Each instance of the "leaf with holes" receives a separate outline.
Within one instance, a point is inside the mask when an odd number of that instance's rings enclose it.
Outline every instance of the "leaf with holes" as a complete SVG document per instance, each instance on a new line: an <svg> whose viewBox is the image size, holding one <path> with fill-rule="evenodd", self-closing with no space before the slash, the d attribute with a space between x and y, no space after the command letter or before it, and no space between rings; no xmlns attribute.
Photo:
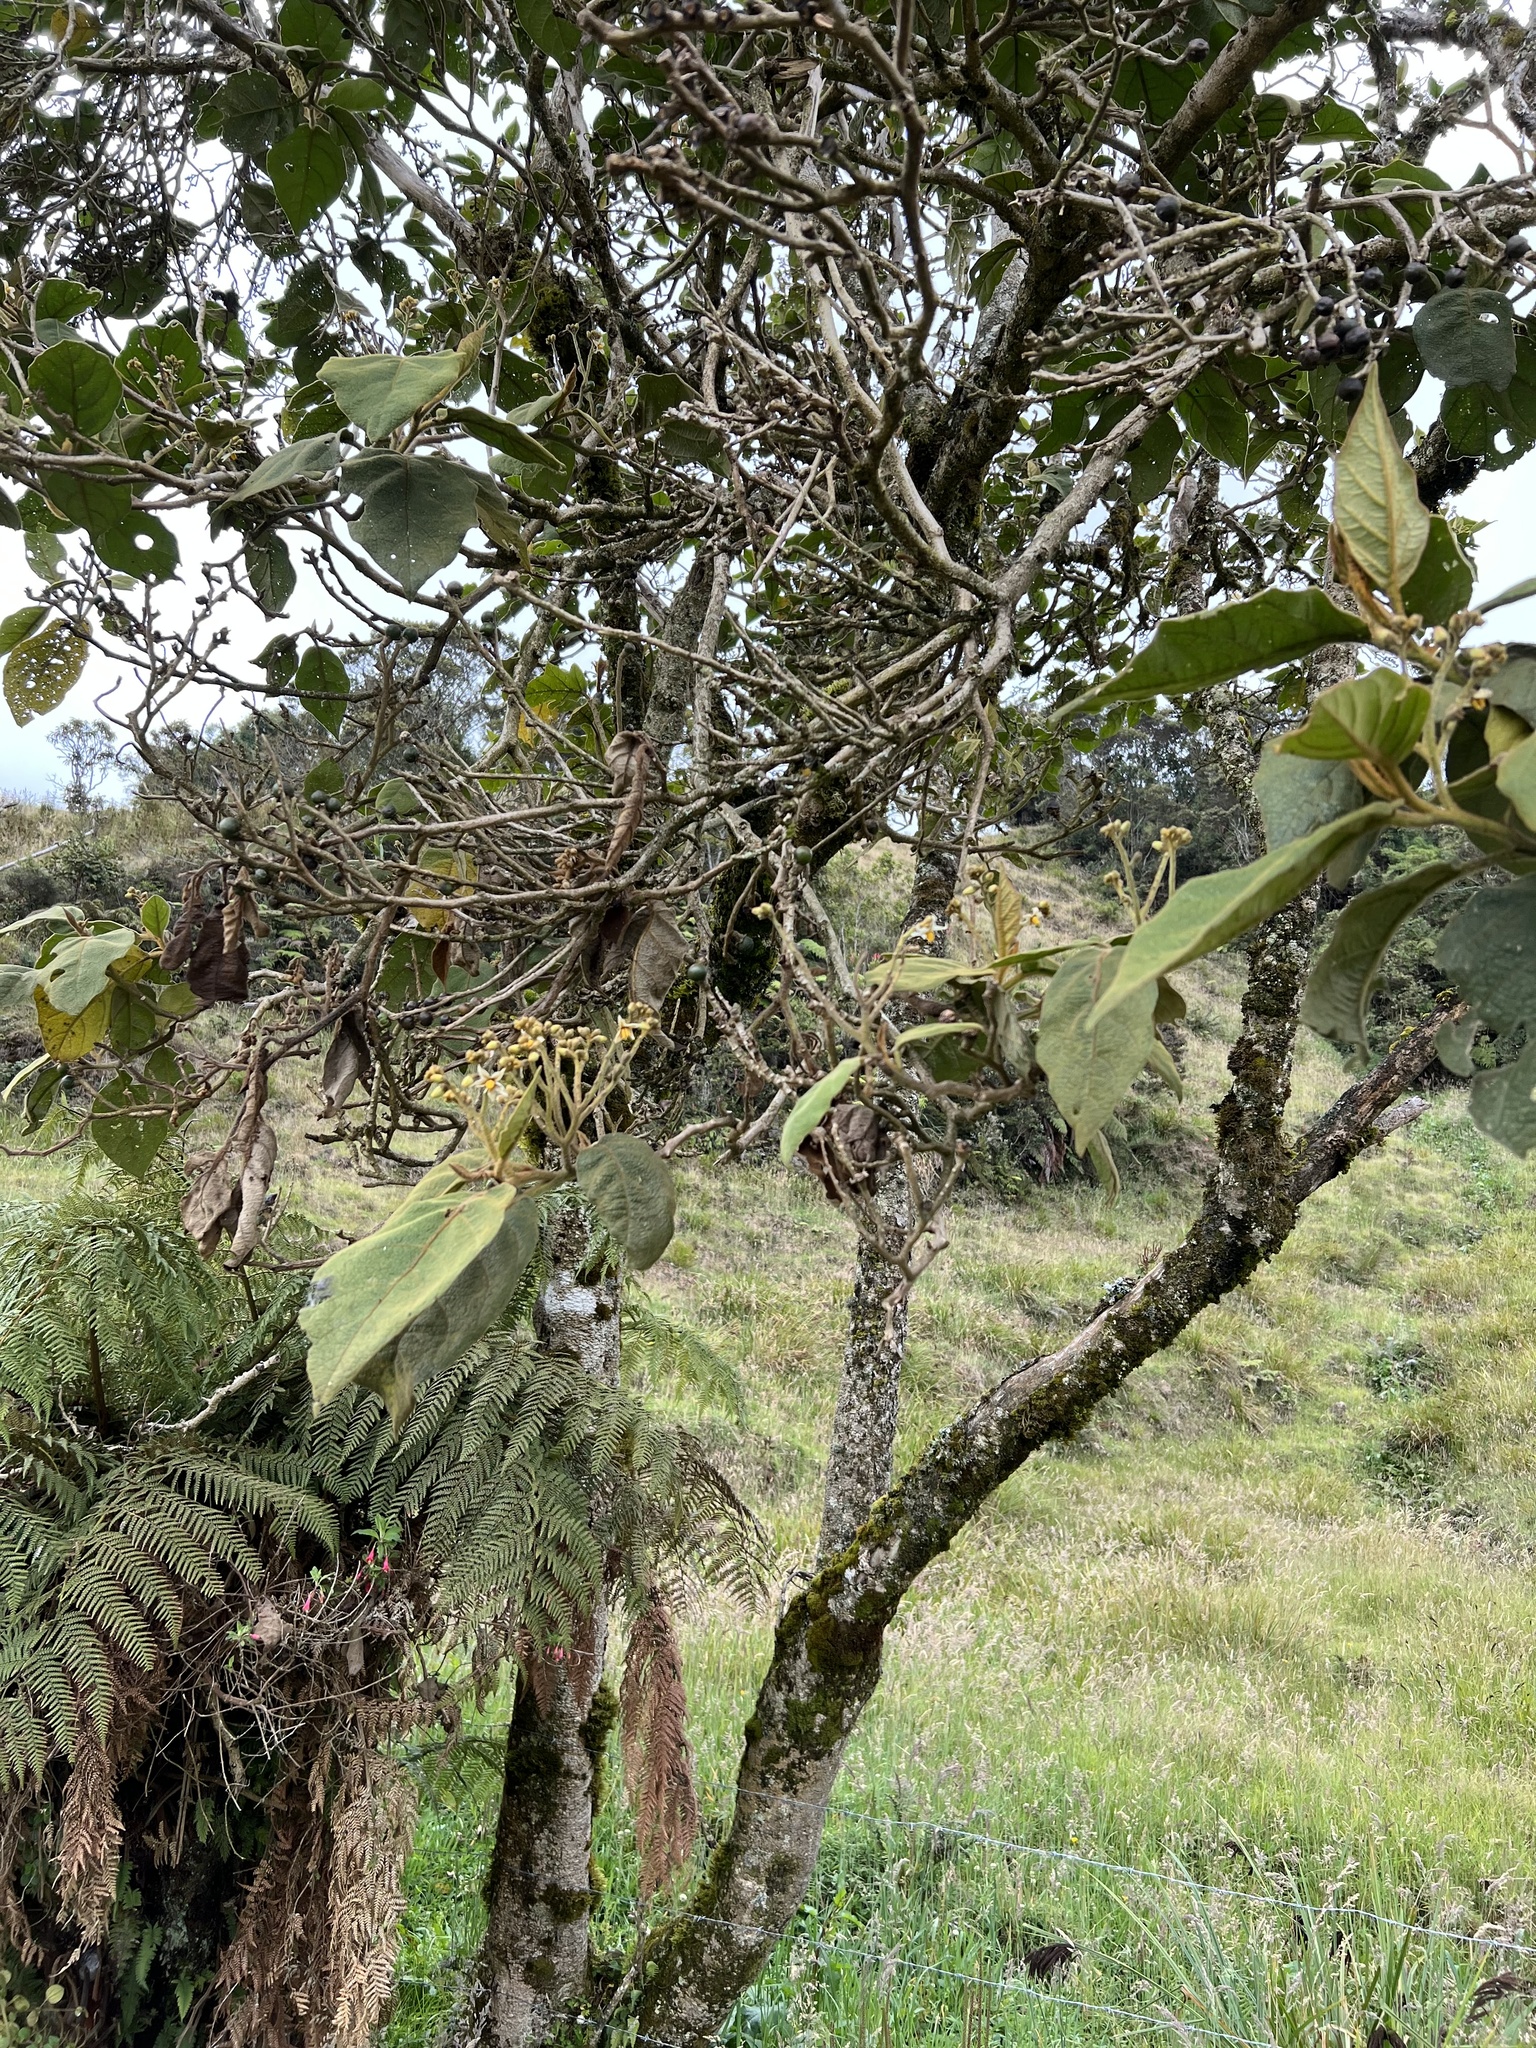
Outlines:
<svg viewBox="0 0 1536 2048"><path fill-rule="evenodd" d="M1432 624L1445 624L1453 614L1466 609L1472 600L1473 572L1448 521L1439 515L1431 515L1429 537L1416 569L1402 588L1405 609Z"/></svg>
<svg viewBox="0 0 1536 2048"><path fill-rule="evenodd" d="M451 564L477 515L477 487L474 472L444 459L368 454L345 465L344 483L363 497L363 506L353 523L354 537L383 571L396 577L409 596L415 596L432 575Z"/></svg>
<svg viewBox="0 0 1536 2048"><path fill-rule="evenodd" d="M1514 378L1516 367L1516 341L1512 304L1501 292L1464 286L1461 290L1442 290L1421 306L1412 323L1412 337L1427 370L1453 390L1483 384L1495 392L1505 392Z"/></svg>
<svg viewBox="0 0 1536 2048"><path fill-rule="evenodd" d="M106 1035L110 1021L111 991L107 988L74 1017L54 1008L40 989L35 989L33 996L39 1031L46 1053L53 1059L67 1065L86 1057Z"/></svg>
<svg viewBox="0 0 1536 2048"><path fill-rule="evenodd" d="M4 686L6 701L18 727L57 708L79 678L85 665L88 645L62 620L57 620L38 633L17 643L5 661Z"/></svg>
<svg viewBox="0 0 1536 2048"><path fill-rule="evenodd" d="M97 1093L92 1106L89 1131L98 1148L111 1163L135 1179L142 1179L163 1147L169 1134L170 1118L163 1105L163 1098L155 1091L133 1081L127 1074L118 1074Z"/></svg>
<svg viewBox="0 0 1536 2048"><path fill-rule="evenodd" d="M615 1132L603 1136L576 1157L577 1182L602 1225L623 1247L631 1267L642 1271L655 1263L670 1242L675 1228L676 1188L671 1166L632 1133Z"/></svg>
<svg viewBox="0 0 1536 2048"><path fill-rule="evenodd" d="M862 1056L854 1055L839 1062L798 1099L786 1119L781 1136L780 1157L787 1164L794 1158L804 1140L822 1121L838 1096L858 1072L862 1064Z"/></svg>
<svg viewBox="0 0 1536 2048"><path fill-rule="evenodd" d="M1482 888L1448 924L1440 937L1435 958L1477 1014L1498 1034L1536 1024L1536 876L1526 876L1509 885Z"/></svg>
<svg viewBox="0 0 1536 2048"><path fill-rule="evenodd" d="M1377 590L1398 593L1417 567L1430 535L1430 514L1419 498L1415 473L1404 458L1380 391L1379 370L1373 364L1337 460L1333 514L1334 525L1353 559Z"/></svg>
<svg viewBox="0 0 1536 2048"><path fill-rule="evenodd" d="M1133 932L1118 973L1098 1003L1092 1021L1135 996L1148 983L1223 946L1275 913L1315 879L1339 850L1361 832L1387 824L1395 814L1395 805L1378 801L1334 821L1303 838L1291 841L1243 868L1197 877L1183 884L1156 915Z"/></svg>

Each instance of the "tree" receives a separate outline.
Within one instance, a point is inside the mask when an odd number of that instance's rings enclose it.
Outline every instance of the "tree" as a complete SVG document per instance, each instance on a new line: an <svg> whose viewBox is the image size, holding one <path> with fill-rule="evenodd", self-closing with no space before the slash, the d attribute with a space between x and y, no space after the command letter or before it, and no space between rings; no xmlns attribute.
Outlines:
<svg viewBox="0 0 1536 2048"><path fill-rule="evenodd" d="M83 814L91 809L117 759L118 743L116 736L104 722L72 718L62 722L49 736L49 743L59 755L66 773L64 792L65 808L74 813Z"/></svg>
<svg viewBox="0 0 1536 2048"><path fill-rule="evenodd" d="M660 1162L691 1053L726 1047L751 1100L715 1133L739 1149L775 1126L857 1219L865 1241L843 1403L824 1567L786 1613L744 1744L736 1815L693 1899L661 1921L615 1995L662 2039L710 2037L800 1898L843 1747L877 1679L884 1628L913 1578L1007 1475L1284 1240L1300 1200L1347 1163L1434 1054L1438 1019L1415 1029L1298 1144L1281 1124L1296 1010L1353 1045L1395 915L1449 875L1426 870L1351 909L1307 985L1313 883L1345 871L1387 825L1467 835L1442 870L1522 873L1536 846L1526 789L1530 664L1470 635L1471 572L1447 500L1536 444L1536 356L1519 307L1536 196L1523 170L1453 186L1425 161L1491 93L1528 143L1525 39L1498 13L1349 11L1323 0L1031 9L1004 0L751 8L297 0L34 12L9 0L7 379L0 449L39 592L5 624L7 700L21 719L57 704L98 647L135 681L123 726L148 772L211 832L209 862L137 926L56 927L8 987L35 1006L48 1059L32 1092L41 1115L69 1074L80 1128L127 1165L149 1159L197 1107L230 1101L228 1140L187 1189L187 1228L239 1267L257 1248L276 1143L263 1109L271 1067L325 1049L322 1109L376 1156L434 1166L380 1237L337 1254L307 1321L315 1391L339 1399L363 1377L395 1408L480 1334L530 1264L536 1204L574 1198L609 1231L615 1262L655 1257L670 1225ZM1099 1172L1114 1178L1104 1125L1144 1066L1171 1083L1177 967L1251 932L1249 989L1211 1183L1187 1241L1057 1354L1012 1373L887 1490L903 1296L941 1245L941 1212L978 1119L1045 1086ZM1006 864L1069 839L1093 793L1069 765L1167 699L1188 708L1257 848L1253 741L1284 726L1256 785L1269 852L1177 886L1187 827L1165 818L1150 851L1109 820L1127 926L1116 946L1051 946ZM506 1919L545 1933L489 1959L499 2038L547 2038L567 2009L610 2011L557 1907L589 1818L571 1699L540 1704L564 1740L574 1795L542 1818L504 1808L508 1842L546 1874ZM913 846L932 890L891 959L855 976L816 887L834 852L885 833ZM1526 882L1480 891L1441 955L1486 1024L1523 1029ZM1509 1143L1529 1144L1525 1054L1476 1081L1475 1114ZM482 678L487 728L427 715L448 650ZM278 914L313 937L296 971L256 982L249 945ZM181 563L170 511L209 520L196 603L160 601ZM195 684L242 693L250 716L225 732L173 723ZM243 1044L217 1054L186 1015L254 995ZM255 606L275 622L256 692L224 635ZM1414 61L1444 47L1468 66L1465 85L1417 94ZM1436 423L1416 437L1403 411L1426 372L1446 386ZM609 1277L573 1275L592 1356ZM295 544L325 600L299 613Z"/></svg>

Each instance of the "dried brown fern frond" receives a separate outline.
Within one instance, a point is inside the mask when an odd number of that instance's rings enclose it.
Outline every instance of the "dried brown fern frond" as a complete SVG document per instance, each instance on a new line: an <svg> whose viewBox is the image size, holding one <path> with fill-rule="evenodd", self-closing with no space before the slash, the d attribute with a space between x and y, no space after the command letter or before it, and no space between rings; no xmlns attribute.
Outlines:
<svg viewBox="0 0 1536 2048"><path fill-rule="evenodd" d="M699 1818L691 1747L686 1733L687 1705L680 1654L671 1614L661 1593L655 1589L631 1624L620 1691L620 1731L625 1784L634 1814L640 1857L640 1893L646 1899L664 1887L687 1861L697 1835Z"/></svg>
<svg viewBox="0 0 1536 2048"><path fill-rule="evenodd" d="M79 1927L83 1943L105 1939L115 1896L123 1839L123 1824L116 1797L116 1775L109 1752L92 1718L82 1714L60 1808L58 1864L58 1894L63 1913Z"/></svg>
<svg viewBox="0 0 1536 2048"><path fill-rule="evenodd" d="M415 1828L418 1790L398 1761L364 1748L344 1762L332 1809L328 1921L330 1936L327 2009L331 2018L335 2048L367 2048L381 2019L391 1991L400 1917L404 1906L403 1875Z"/></svg>

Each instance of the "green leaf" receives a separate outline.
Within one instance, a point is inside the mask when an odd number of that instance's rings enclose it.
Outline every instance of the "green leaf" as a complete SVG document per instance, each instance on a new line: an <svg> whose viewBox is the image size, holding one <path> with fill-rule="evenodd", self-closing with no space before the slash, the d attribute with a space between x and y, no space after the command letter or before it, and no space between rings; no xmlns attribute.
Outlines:
<svg viewBox="0 0 1536 2048"><path fill-rule="evenodd" d="M1387 948L1399 927L1430 895L1465 871L1455 862L1433 862L1352 900L1343 910L1327 947L1314 965L1301 1006L1301 1020L1324 1037L1344 1047L1368 1048L1367 1011Z"/></svg>
<svg viewBox="0 0 1536 2048"><path fill-rule="evenodd" d="M1469 1110L1476 1127L1521 1158L1536 1144L1536 1040L1530 1041L1514 1062L1477 1075L1469 1094Z"/></svg>
<svg viewBox="0 0 1536 2048"><path fill-rule="evenodd" d="M116 356L116 367L126 387L152 397L159 395L167 383L177 396L185 396L204 384L204 370L197 344L185 327L173 320L162 326L139 326Z"/></svg>
<svg viewBox="0 0 1536 2048"><path fill-rule="evenodd" d="M90 1133L98 1148L112 1164L135 1179L142 1179L166 1142L171 1122L159 1096L121 1072L105 1085L95 1096L90 1119Z"/></svg>
<svg viewBox="0 0 1536 2048"><path fill-rule="evenodd" d="M1536 659L1518 656L1487 676L1484 683L1492 703L1518 713L1529 723L1536 724Z"/></svg>
<svg viewBox="0 0 1536 2048"><path fill-rule="evenodd" d="M1459 1017L1449 1018L1441 1025L1435 1040L1437 1058L1447 1071L1461 1078L1469 1078L1475 1071L1471 1055L1472 1043L1481 1027L1481 1020L1469 1013Z"/></svg>
<svg viewBox="0 0 1536 2048"><path fill-rule="evenodd" d="M23 640L27 638L47 615L49 610L48 605L36 604L24 607L0 621L0 655L6 655Z"/></svg>
<svg viewBox="0 0 1536 2048"><path fill-rule="evenodd" d="M146 897L139 907L139 913L144 929L157 939L163 939L170 923L171 915L170 906L165 898L156 893Z"/></svg>
<svg viewBox="0 0 1536 2048"><path fill-rule="evenodd" d="M1105 947L1065 961L1050 982L1043 996L1034 1054L1047 1077L1053 1099L1071 1126L1079 1154L1089 1150L1151 1057L1156 1040L1152 1016L1159 996L1155 978L1142 984L1129 999L1095 1017L1104 997L1117 980L1130 951Z"/></svg>
<svg viewBox="0 0 1536 2048"><path fill-rule="evenodd" d="M671 372L642 372L636 379L638 423L643 430L649 431L670 411L689 402L698 403L699 393L681 377Z"/></svg>
<svg viewBox="0 0 1536 2048"><path fill-rule="evenodd" d="M1454 613L1465 610L1472 600L1473 572L1448 521L1439 515L1431 515L1429 537L1417 567L1402 588L1405 609L1432 624L1445 624Z"/></svg>
<svg viewBox="0 0 1536 2048"><path fill-rule="evenodd" d="M350 690L350 677L340 657L332 649L311 645L299 663L296 682L301 705L334 736L339 734L345 716Z"/></svg>
<svg viewBox="0 0 1536 2048"><path fill-rule="evenodd" d="M1395 595L1414 572L1428 540L1430 514L1419 498L1414 471L1404 458L1380 391L1379 370L1373 364L1337 460L1333 520L1350 554L1376 588Z"/></svg>
<svg viewBox="0 0 1536 2048"><path fill-rule="evenodd" d="M1501 293L1486 289L1465 287L1458 290L1442 290L1420 307L1412 324L1413 338L1427 371L1453 389L1482 384L1497 392L1505 391L1516 374L1516 342L1511 302Z"/></svg>
<svg viewBox="0 0 1536 2048"><path fill-rule="evenodd" d="M551 458L546 446L520 428L480 408L472 407L444 408L443 419L460 428L484 444L520 462L537 467L547 466Z"/></svg>
<svg viewBox="0 0 1536 2048"><path fill-rule="evenodd" d="M678 465L705 467L721 475L729 473L729 463L723 438L719 430L710 424L669 416L663 423L658 439L659 451L667 461Z"/></svg>
<svg viewBox="0 0 1536 2048"><path fill-rule="evenodd" d="M130 576L163 580L174 574L179 562L179 549L169 530L151 514L134 508L128 486L85 473L64 473L50 480L50 492L59 512L74 525L84 527L98 556L108 566Z"/></svg>
<svg viewBox="0 0 1536 2048"><path fill-rule="evenodd" d="M538 49L563 69L567 69L574 63L580 48L581 38L580 30L555 12L549 0L515 0L516 13L521 27Z"/></svg>
<svg viewBox="0 0 1536 2048"><path fill-rule="evenodd" d="M338 433L329 433L293 442L263 460L239 488L224 501L229 506L298 481L326 477L335 471L340 461L341 445Z"/></svg>
<svg viewBox="0 0 1536 2048"><path fill-rule="evenodd" d="M103 352L79 340L63 340L41 352L33 361L27 374L30 390L50 412L72 423L84 435L97 436L114 416L122 397L122 383L112 362Z"/></svg>
<svg viewBox="0 0 1536 2048"><path fill-rule="evenodd" d="M1425 685L1408 680L1395 671L1380 667L1331 687L1315 698L1305 724L1279 741L1279 752L1316 760L1366 759L1386 768L1403 759L1422 734L1431 694Z"/></svg>
<svg viewBox="0 0 1536 2048"><path fill-rule="evenodd" d="M342 481L364 498L363 508L352 525L356 540L385 572L394 575L410 597L416 595L429 578L454 560L466 533L476 520L476 480L473 471L445 459L379 455L361 456L346 465Z"/></svg>
<svg viewBox="0 0 1536 2048"><path fill-rule="evenodd" d="M1148 643L1119 674L1061 707L1052 716L1057 720L1113 702L1180 696L1234 679L1252 671L1280 666L1335 644L1369 640L1369 631L1359 616L1341 609L1319 588L1296 591L1271 590L1215 609L1162 622Z"/></svg>
<svg viewBox="0 0 1536 2048"><path fill-rule="evenodd" d="M229 76L213 95L199 123L199 132L205 140L217 136L231 149L247 156L260 156L296 125L300 107L277 78L265 71L254 69Z"/></svg>
<svg viewBox="0 0 1536 2048"><path fill-rule="evenodd" d="M1135 931L1125 949L1121 968L1097 1007L1104 1014L1136 995L1148 983L1224 945L1272 915L1310 883L1341 848L1364 829L1386 824L1394 814L1395 805L1377 802L1335 820L1306 837L1286 843L1249 866L1193 879L1181 885L1165 907Z"/></svg>
<svg viewBox="0 0 1536 2048"><path fill-rule="evenodd" d="M1536 831L1536 732L1510 748L1499 761L1496 772L1497 787L1512 803L1522 822L1529 830Z"/></svg>
<svg viewBox="0 0 1536 2048"><path fill-rule="evenodd" d="M793 1159L805 1138L820 1124L838 1096L858 1072L862 1064L861 1055L853 1055L842 1060L800 1097L786 1119L781 1136L780 1149L781 1160L787 1163Z"/></svg>
<svg viewBox="0 0 1536 2048"><path fill-rule="evenodd" d="M277 199L294 230L302 230L341 195L347 183L347 160L341 140L330 127L305 125L278 140L267 153L266 166Z"/></svg>
<svg viewBox="0 0 1536 2048"><path fill-rule="evenodd" d="M4 690L8 707L18 727L57 708L83 672L88 650L84 639L76 635L63 620L57 620L38 633L17 643L5 661Z"/></svg>
<svg viewBox="0 0 1536 2048"><path fill-rule="evenodd" d="M382 814L387 809L395 818L406 818L422 810L421 800L412 785L403 778L394 777L385 781L376 792L374 800L376 809Z"/></svg>
<svg viewBox="0 0 1536 2048"><path fill-rule="evenodd" d="M109 969L127 960L137 944L133 930L115 926L107 931L68 936L59 940L38 973L38 984L51 1006L65 1017L76 1018L105 990L114 985Z"/></svg>
<svg viewBox="0 0 1536 2048"><path fill-rule="evenodd" d="M675 1228L676 1188L671 1166L632 1133L615 1132L607 1134L578 1155L575 1168L578 1184L604 1228L623 1246L629 1264L638 1271L651 1267L670 1242Z"/></svg>
<svg viewBox="0 0 1536 2048"><path fill-rule="evenodd" d="M1437 964L1449 975L1477 1015L1497 1033L1509 1032L1520 1025L1536 1025L1536 876L1527 876L1510 884L1481 889L1447 925L1440 938L1436 953Z"/></svg>
<svg viewBox="0 0 1536 2048"><path fill-rule="evenodd" d="M299 1319L309 1341L308 1373L317 1408L347 1386L369 1374L385 1388L398 1423L417 1377L457 1358L491 1326L519 1286L538 1248L538 1204L509 1187L469 1188L446 1165L431 1171L382 1229L337 1253L319 1270Z"/></svg>
<svg viewBox="0 0 1536 2048"><path fill-rule="evenodd" d="M1270 738L1263 746L1254 779L1254 796L1264 822L1266 845L1272 850L1292 840L1305 837L1327 823L1359 807L1367 800L1362 786L1345 762L1311 760L1280 752L1280 738Z"/></svg>
<svg viewBox="0 0 1536 2048"><path fill-rule="evenodd" d="M400 425L453 390L474 369L484 331L478 328L453 351L426 355L332 357L320 367L319 378L329 387L347 418L362 427L370 441L380 441Z"/></svg>
<svg viewBox="0 0 1536 2048"><path fill-rule="evenodd" d="M374 113L382 111L388 103L388 94L382 80L366 75L354 75L338 80L325 97L327 106L355 113Z"/></svg>
<svg viewBox="0 0 1536 2048"><path fill-rule="evenodd" d="M279 15L279 31L284 43L290 46L315 50L329 62L344 62L351 48L352 38L340 16L321 0L285 0Z"/></svg>
<svg viewBox="0 0 1536 2048"><path fill-rule="evenodd" d="M1195 440L1227 467L1243 472L1248 461L1249 415L1236 398L1226 377L1214 368L1203 369L1177 401L1174 408Z"/></svg>
<svg viewBox="0 0 1536 2048"><path fill-rule="evenodd" d="M269 617L278 616L284 611L296 588L297 577L287 546L279 533L267 531L247 537L243 551L247 578L264 613Z"/></svg>
<svg viewBox="0 0 1536 2048"><path fill-rule="evenodd" d="M338 762L329 757L315 763L305 774L303 785L303 795L312 799L319 796L339 795L345 787L344 774Z"/></svg>
<svg viewBox="0 0 1536 2048"><path fill-rule="evenodd" d="M1477 607L1481 612L1486 613L1503 606L1536 595L1536 575L1524 579L1487 600L1480 600Z"/></svg>

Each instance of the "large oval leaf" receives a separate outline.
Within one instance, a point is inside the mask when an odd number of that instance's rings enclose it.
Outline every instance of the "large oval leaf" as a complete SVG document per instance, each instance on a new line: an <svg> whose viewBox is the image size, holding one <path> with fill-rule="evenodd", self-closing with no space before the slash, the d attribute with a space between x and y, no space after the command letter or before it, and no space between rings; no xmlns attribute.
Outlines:
<svg viewBox="0 0 1536 2048"><path fill-rule="evenodd" d="M1368 641L1370 632L1360 617L1337 606L1322 589L1273 590L1207 611L1163 621L1148 643L1118 675L1064 705L1053 715L1059 719L1112 702L1147 700L1159 696L1176 697L1301 658L1334 644Z"/></svg>
<svg viewBox="0 0 1536 2048"><path fill-rule="evenodd" d="M427 580L454 560L465 535L477 519L477 485L472 471L444 459L374 455L360 457L346 465L343 475L345 485L361 494L364 506L352 525L357 541L383 570L395 576L408 594L415 597Z"/></svg>
<svg viewBox="0 0 1536 2048"><path fill-rule="evenodd" d="M284 213L295 230L301 230L340 196L347 182L347 163L342 143L333 130L324 126L299 126L272 145L267 157L267 172Z"/></svg>
<svg viewBox="0 0 1536 2048"><path fill-rule="evenodd" d="M224 502L234 504L260 494L299 482L324 478L334 472L339 464L341 448L339 434L331 433L306 438L289 444L263 460L241 486Z"/></svg>
<svg viewBox="0 0 1536 2048"><path fill-rule="evenodd" d="M133 1178L142 1178L164 1146L171 1123L160 1096L120 1073L96 1094L92 1109L89 1131L106 1159Z"/></svg>
<svg viewBox="0 0 1536 2048"><path fill-rule="evenodd" d="M298 667L296 685L302 706L334 735L338 734L345 716L350 692L350 677L340 657L331 649L314 645L307 650Z"/></svg>
<svg viewBox="0 0 1536 2048"><path fill-rule="evenodd" d="M1034 1054L1048 1079L1052 1097L1072 1127L1077 1151L1084 1154L1114 1113L1157 1046L1153 1020L1159 992L1155 980L1146 982L1130 1000L1095 1021L1092 1012L1115 979L1127 953L1107 946L1067 960L1055 973L1043 997Z"/></svg>
<svg viewBox="0 0 1536 2048"><path fill-rule="evenodd" d="M375 355L331 358L320 367L320 379L330 387L342 411L374 441L381 440L395 428L454 389L474 366L484 329L467 336L456 351L410 356Z"/></svg>
<svg viewBox="0 0 1536 2048"><path fill-rule="evenodd" d="M27 380L33 393L49 411L71 422L84 435L99 435L115 414L122 396L122 383L111 360L100 351L77 339L66 339L42 351L31 364Z"/></svg>
<svg viewBox="0 0 1536 2048"><path fill-rule="evenodd" d="M1324 690L1314 701L1305 724L1280 741L1279 752L1316 760L1345 761L1364 758L1386 768L1402 760L1421 736L1430 702L1429 688L1388 669L1378 668Z"/></svg>
<svg viewBox="0 0 1536 2048"><path fill-rule="evenodd" d="M468 1188L448 1166L431 1172L382 1229L337 1253L318 1271L300 1320L309 1340L308 1372L317 1408L349 1384L371 1374L398 1420L417 1377L455 1359L487 1330L511 1298L530 1264L538 1243L538 1204L509 1187Z"/></svg>
<svg viewBox="0 0 1536 2048"><path fill-rule="evenodd" d="M578 1183L603 1227L623 1246L629 1263L637 1270L645 1270L657 1260L671 1240L675 1226L676 1200L675 1180L669 1164L632 1133L608 1133L579 1155L575 1164Z"/></svg>
<svg viewBox="0 0 1536 2048"><path fill-rule="evenodd" d="M1478 288L1442 290L1420 308L1412 324L1413 339L1427 370L1453 389L1485 384L1497 393L1508 389L1516 370L1516 340L1511 302L1500 292Z"/></svg>
<svg viewBox="0 0 1536 2048"><path fill-rule="evenodd" d="M1483 888L1447 925L1438 944L1436 958L1474 1010L1495 1032L1504 1033L1520 1025L1536 1025L1536 876L1527 876L1509 885Z"/></svg>

